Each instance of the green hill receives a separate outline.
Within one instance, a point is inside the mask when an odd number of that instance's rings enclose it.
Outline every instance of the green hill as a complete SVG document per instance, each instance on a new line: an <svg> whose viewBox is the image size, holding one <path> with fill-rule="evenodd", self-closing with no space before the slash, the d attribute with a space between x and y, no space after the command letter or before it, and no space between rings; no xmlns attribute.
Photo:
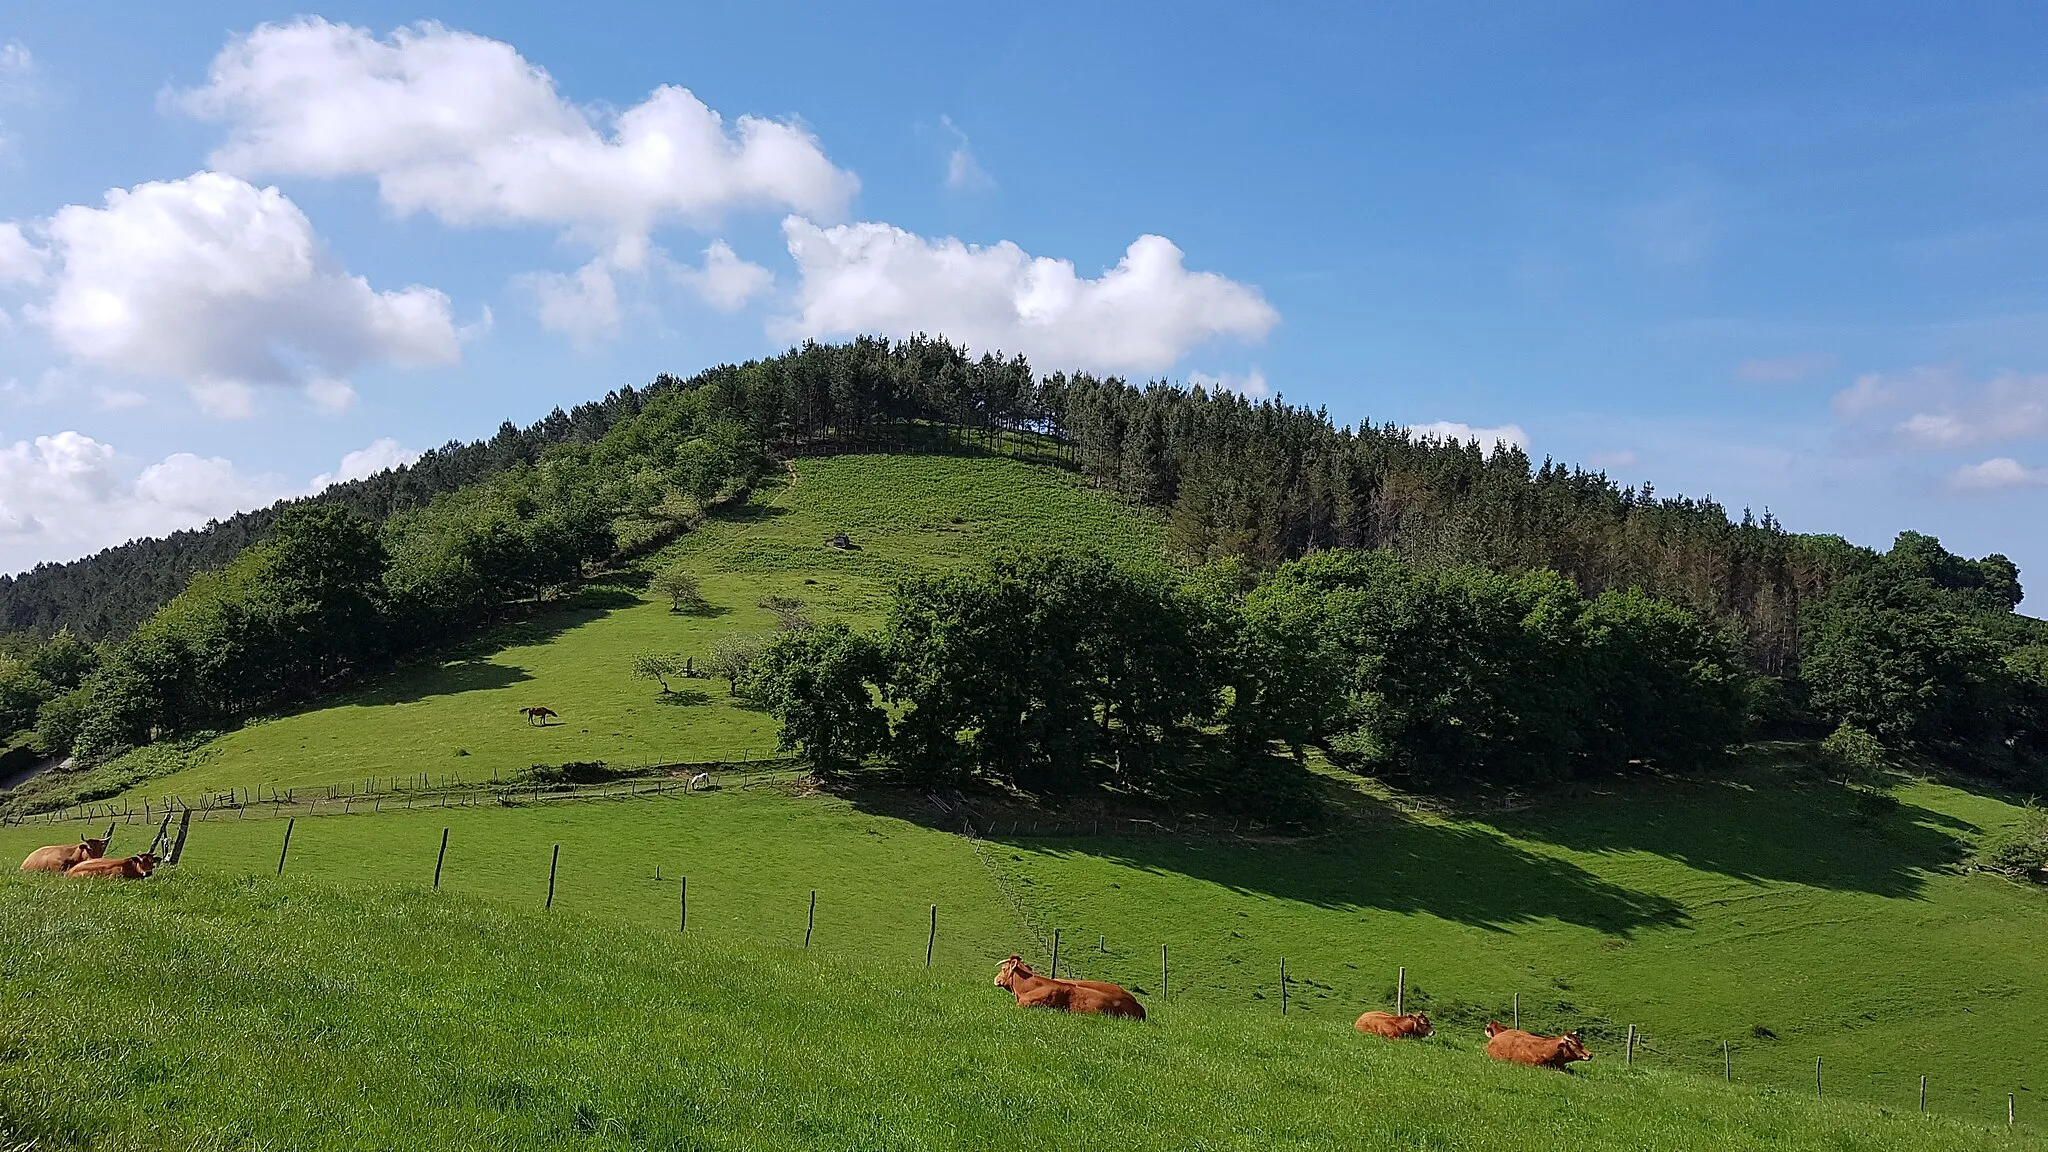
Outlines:
<svg viewBox="0 0 2048 1152"><path fill-rule="evenodd" d="M1196 1004L1172 1006L1143 1024L1018 1011L981 971L922 973L913 963L734 945L703 933L620 932L613 922L564 913L550 917L418 888L369 894L308 880L209 878L190 872L132 885L83 885L40 876L1 881L0 920L10 940L5 1062L0 1064L0 1137L37 1149L184 1148L1121 1148L1739 1149L2035 1148L2032 1137L1843 1101L1817 1101L1599 1060L1570 1075L1492 1064L1463 1037L1396 1045L1353 1035L1344 1019L1260 1017Z"/></svg>
<svg viewBox="0 0 2048 1152"><path fill-rule="evenodd" d="M160 746L56 782L132 805L235 789L370 790L373 813L298 819L285 881L271 879L285 825L260 804L196 822L185 866L126 895L56 896L26 881L0 896L10 927L10 1001L50 1009L10 1013L13 1088L66 1075L41 1054L98 1020L94 1052L143 1051L130 1078L61 1116L11 1102L11 1124L56 1146L122 1146L153 1107L169 1106L196 1145L291 1144L311 1121L257 1100L347 1098L316 1077L374 1093L354 1123L370 1136L426 1100L449 1146L584 1128L612 1140L785 1143L980 1147L1006 1116L1027 1136L1098 1146L1249 1146L1280 1139L1354 1146L1389 1123L1413 1147L1528 1147L1528 1126L1590 1147L1983 1146L2016 1092L2022 1129L2034 1123L2031 1021L2048 1017L2048 908L2036 892L1955 866L1977 838L2017 817L2009 804L1937 784L1900 782L1895 807L1869 802L1764 748L1724 780L1651 779L1551 792L1512 808L1465 812L1324 769L1319 783L1337 814L1328 832L1298 837L1138 808L1050 810L984 793L970 798L982 840L965 837L958 801L874 786L817 795L789 772L720 772L721 790L687 796L419 810L442 795L393 790L416 774L475 782L580 760L621 766L769 756L775 725L706 679L666 696L629 669L645 650L706 654L718 634L772 627L762 595L801 596L819 619L875 620L896 575L973 560L993 546L1067 541L1141 559L1164 554L1163 525L1059 473L1002 459L941 456L819 457L641 563L683 562L702 577L708 610L679 615L637 591L646 573L630 570L444 658L376 678L357 691L172 752ZM985 986L993 962L1015 950L1043 960L1058 929L1064 970L1140 985L1156 1008L1161 1048L1079 1022L1017 1022ZM1584 1029L1600 1058L1587 1081L1517 1079L1463 1050L1486 1018L1510 1016L1517 998L1531 1027ZM1358 1010L1389 1003L1402 966L1409 1000L1438 1016L1446 1043L1396 1054L1354 1043L1345 1031ZM309 1071L256 1068L235 1044L268 1034L338 1040ZM1909 1112L1927 1074L1932 1111L1974 1127L1897 1127L1874 1112L1811 1101L1816 1058L1831 1096ZM996 1066L1052 1073L1080 1101L1063 1110L961 1070ZM155 1000L132 999L109 972L169 956ZM828 980L887 988L889 1011L863 1014L824 993ZM442 1105L432 1082L405 1083L402 1060L441 1045L427 1066L469 1093ZM636 1034L684 1037L644 1073L619 1070ZM206 1021L186 1050L144 1022L188 1009ZM80 827L0 827L0 850L22 852ZM422 900L443 826L452 829L444 905ZM690 879L690 942L658 943L674 930L679 875ZM559 843L558 928L535 923ZM1629 1024L1644 1037L1634 1079L1613 1078ZM812 959L776 952L801 941L810 891L819 892ZM777 1033L744 1040L748 1005L771 1003ZM932 983L920 976L931 904L942 908ZM938 1036L996 1036L957 1064ZM1108 1053L1061 1064L1079 1039L1105 1036ZM1725 1041L1737 1082L1782 1098L1718 1088ZM275 988L302 986L324 1009L276 1003ZM532 728L516 709L552 706L563 723ZM485 1008L464 992L538 988ZM413 1039L370 1024L385 1015L421 1024ZM1171 955L1170 996L1157 999L1160 946ZM1289 1019L1277 1020L1281 960L1290 974ZM788 1107L740 1100L773 1082ZM148 838L138 812L116 851ZM319 1023L353 996L347 1027ZM56 1004L106 1004L89 1020Z"/></svg>

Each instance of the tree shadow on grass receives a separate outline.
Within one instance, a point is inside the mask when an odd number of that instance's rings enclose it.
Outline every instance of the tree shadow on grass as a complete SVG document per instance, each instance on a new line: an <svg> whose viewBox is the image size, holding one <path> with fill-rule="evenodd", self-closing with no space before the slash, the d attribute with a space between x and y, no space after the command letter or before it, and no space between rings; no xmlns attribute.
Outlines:
<svg viewBox="0 0 2048 1152"><path fill-rule="evenodd" d="M709 703L711 698L709 694L701 690L686 687L663 692L655 697L656 701L662 705L674 707L692 707Z"/></svg>
<svg viewBox="0 0 2048 1152"><path fill-rule="evenodd" d="M1421 913L1496 931L1549 918L1621 936L1642 928L1687 926L1688 917L1677 902L1609 882L1568 861L1528 851L1489 827L1415 820L1380 801L1335 784L1326 786L1349 793L1341 802L1347 816L1341 830L1313 837L1256 839L1216 833L1029 836L1000 835L1003 820L978 819L987 841L1057 856L1090 857L1154 873L1185 876L1234 889L1334 909ZM903 788L860 784L840 792L857 807L957 833L962 830L962 807L941 808Z"/></svg>
<svg viewBox="0 0 2048 1152"><path fill-rule="evenodd" d="M586 587L555 603L537 606L530 617L499 625L483 635L455 645L390 672L346 696L339 702L366 706L413 703L437 696L508 687L533 679L523 668L493 661L495 656L511 648L548 643L567 632L623 608L636 606L643 601L629 590L613 587ZM333 701L314 701L312 708L324 707Z"/></svg>
<svg viewBox="0 0 2048 1152"><path fill-rule="evenodd" d="M1957 835L1974 829L1966 822L1914 805L1877 797L1838 784L1780 778L1761 788L1737 782L1661 781L1623 784L1607 795L1552 801L1528 810L1489 817L1490 822L1514 836L1589 852L1646 851L1703 870L1753 882L1778 881L1892 897L1913 897L1922 891L1928 874L1953 864L1965 850Z"/></svg>

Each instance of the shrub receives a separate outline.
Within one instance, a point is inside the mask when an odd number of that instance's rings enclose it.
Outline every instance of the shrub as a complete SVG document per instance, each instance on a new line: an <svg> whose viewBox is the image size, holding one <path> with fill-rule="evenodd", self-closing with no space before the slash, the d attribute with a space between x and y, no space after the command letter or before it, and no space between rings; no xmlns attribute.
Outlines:
<svg viewBox="0 0 2048 1152"><path fill-rule="evenodd" d="M2048 811L2029 801L2023 808L2019 822L2013 827L1994 834L1986 839L1975 856L1975 862L1981 867L2015 876L2024 876L2038 880L2043 878L2043 869L2048 867Z"/></svg>
<svg viewBox="0 0 2048 1152"><path fill-rule="evenodd" d="M1843 721L1819 746L1822 765L1832 779L1853 784L1872 785L1878 782L1889 765L1889 759L1884 747L1877 737L1850 722Z"/></svg>

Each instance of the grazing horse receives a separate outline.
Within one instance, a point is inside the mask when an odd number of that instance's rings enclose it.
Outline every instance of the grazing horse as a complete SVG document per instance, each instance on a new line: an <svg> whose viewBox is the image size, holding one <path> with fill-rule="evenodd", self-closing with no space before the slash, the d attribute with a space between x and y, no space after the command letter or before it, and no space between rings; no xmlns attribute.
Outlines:
<svg viewBox="0 0 2048 1152"><path fill-rule="evenodd" d="M38 848L27 857L20 870L24 872L54 872L61 873L81 862L102 858L109 842L103 838L93 839L82 839L77 845L55 845Z"/></svg>
<svg viewBox="0 0 2048 1152"><path fill-rule="evenodd" d="M1490 1020L1485 1028L1488 1038L1487 1053L1493 1059L1564 1071L1570 1062L1590 1060L1591 1056L1581 1043L1576 1030L1557 1037L1542 1037L1517 1029L1506 1027Z"/></svg>
<svg viewBox="0 0 2048 1152"><path fill-rule="evenodd" d="M544 726L549 718L558 718L558 713L551 709L544 706L534 706L518 710L529 719L529 724L538 723Z"/></svg>
<svg viewBox="0 0 2048 1152"><path fill-rule="evenodd" d="M1374 1034L1390 1040L1413 1038L1425 1038L1433 1035L1433 1028L1425 1013L1396 1015L1382 1011L1368 1011L1356 1020L1355 1029L1360 1032Z"/></svg>
<svg viewBox="0 0 2048 1152"><path fill-rule="evenodd" d="M123 858L88 860L73 866L65 872L66 877L136 879L149 877L159 862L159 858L151 852Z"/></svg>
<svg viewBox="0 0 2048 1152"><path fill-rule="evenodd" d="M1018 1006L1040 1006L1068 1012L1145 1019L1145 1010L1128 990L1113 983L1048 978L1039 976L1018 956L1013 954L1000 965L993 984L1012 992Z"/></svg>

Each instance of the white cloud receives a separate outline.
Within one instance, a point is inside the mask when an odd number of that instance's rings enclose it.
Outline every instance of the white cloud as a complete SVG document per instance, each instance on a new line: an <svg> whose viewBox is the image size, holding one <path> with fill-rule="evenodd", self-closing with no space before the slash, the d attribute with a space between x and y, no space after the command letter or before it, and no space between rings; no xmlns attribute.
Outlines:
<svg viewBox="0 0 2048 1152"><path fill-rule="evenodd" d="M213 165L232 172L376 178L383 199L400 212L426 211L451 224L533 223L598 229L606 238L644 234L664 218L706 223L735 208L768 207L829 216L841 215L858 188L858 180L829 161L813 134L798 124L742 115L730 125L686 88L662 85L639 104L601 118L562 99L548 73L502 42L424 22L380 40L364 29L309 18L262 26L230 42L212 63L207 84L178 98L187 111L229 124L229 140L214 154Z"/></svg>
<svg viewBox="0 0 2048 1152"><path fill-rule="evenodd" d="M18 285L34 285L43 279L46 253L32 245L17 222L0 222L0 288Z"/></svg>
<svg viewBox="0 0 2048 1152"><path fill-rule="evenodd" d="M617 290L609 261L599 256L587 263L573 275L553 273L531 273L523 275L519 282L535 296L540 321L547 329L568 335L581 347L618 334L622 322Z"/></svg>
<svg viewBox="0 0 2048 1152"><path fill-rule="evenodd" d="M386 437L342 457L336 470L315 476L302 488L275 474L248 475L224 458L178 452L141 468L110 445L73 430L0 446L0 571L17 572L42 561L61 562L139 537L159 536L288 498L319 493L331 484L364 478L414 461L421 455Z"/></svg>
<svg viewBox="0 0 2048 1152"><path fill-rule="evenodd" d="M2048 438L2048 374L1999 373L1984 381L1970 381L1951 367L1920 367L1902 373L1861 375L1852 386L1837 393L1831 403L1837 415L1856 429L1920 450L1946 450L1980 444Z"/></svg>
<svg viewBox="0 0 2048 1152"><path fill-rule="evenodd" d="M1181 250L1163 237L1146 234L1132 243L1117 266L1092 279L1079 277L1072 262L1029 255L1012 242L973 247L953 238L930 240L884 223L862 223L825 228L797 216L784 220L785 239L799 271L795 313L770 323L771 335L794 339L870 333L905 336L921 332L948 337L980 350L1024 354L1043 370L1075 368L1107 372L1148 372L1168 369L1198 344L1220 337L1259 341L1280 317L1256 289L1212 273L1186 271Z"/></svg>
<svg viewBox="0 0 2048 1152"><path fill-rule="evenodd" d="M941 115L941 124L954 139L954 145L949 154L945 182L946 187L961 191L991 188L996 182L980 165L974 155L967 135L947 116Z"/></svg>
<svg viewBox="0 0 2048 1152"><path fill-rule="evenodd" d="M222 415L247 414L253 385L297 382L379 360L409 366L458 361L461 341L444 293L420 286L380 292L339 266L296 205L274 188L259 189L235 177L203 171L188 178L108 191L104 207L66 206L43 223L55 269L48 299L27 309L27 317L47 330L59 348L82 363L139 377L184 381L205 410Z"/></svg>
<svg viewBox="0 0 2048 1152"><path fill-rule="evenodd" d="M1528 438L1524 430L1514 423L1493 427L1476 427L1463 422L1437 421L1435 422L1406 425L1405 430L1412 439L1461 443L1476 441L1490 454L1499 443L1504 443L1526 451L1528 447Z"/></svg>
<svg viewBox="0 0 2048 1152"><path fill-rule="evenodd" d="M2012 457L1996 457L1974 464L1961 466L1948 475L1947 484L1950 490L1960 492L1974 492L1993 491L2019 487L2048 486L2048 469L2035 469L2026 467Z"/></svg>
<svg viewBox="0 0 2048 1152"><path fill-rule="evenodd" d="M1736 378L1748 382L1794 383L1831 371L1839 362L1833 354L1815 353L1772 358L1756 358L1743 361L1736 369Z"/></svg>
<svg viewBox="0 0 2048 1152"><path fill-rule="evenodd" d="M366 478L375 474L411 464L421 456L420 452L403 448L394 438L379 438L363 449L350 452L344 455L337 470L314 477L308 487L308 493L317 493L332 485Z"/></svg>
<svg viewBox="0 0 2048 1152"><path fill-rule="evenodd" d="M1201 372L1191 372L1188 376L1189 383L1200 386L1211 392L1229 391L1254 401L1264 399L1271 395L1269 385L1261 370L1255 367L1243 375L1230 373L1212 374Z"/></svg>
<svg viewBox="0 0 2048 1152"><path fill-rule="evenodd" d="M255 391L252 386L240 380L211 380L190 383L186 390L196 406L206 415L218 419L247 419L255 414Z"/></svg>
<svg viewBox="0 0 2048 1152"><path fill-rule="evenodd" d="M328 414L338 414L351 408L358 398L355 389L345 380L317 377L305 384L304 392L316 410Z"/></svg>
<svg viewBox="0 0 2048 1152"><path fill-rule="evenodd" d="M705 252L705 263L701 269L684 268L677 271L677 278L718 311L729 313L740 311L752 298L772 288L774 277L768 269L740 258L723 240L712 242Z"/></svg>
<svg viewBox="0 0 2048 1152"><path fill-rule="evenodd" d="M39 561L69 559L138 537L159 535L271 502L290 493L278 477L241 475L228 460L178 452L137 472L113 447L72 430L0 447L0 570L19 571Z"/></svg>

